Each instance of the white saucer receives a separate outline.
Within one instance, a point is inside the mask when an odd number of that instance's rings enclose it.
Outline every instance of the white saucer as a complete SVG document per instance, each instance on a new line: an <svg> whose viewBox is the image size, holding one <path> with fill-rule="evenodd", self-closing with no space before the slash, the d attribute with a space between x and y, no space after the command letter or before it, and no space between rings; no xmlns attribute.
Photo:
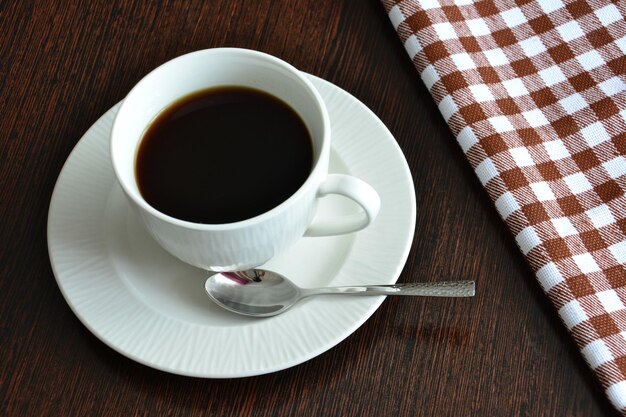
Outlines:
<svg viewBox="0 0 626 417"><path fill-rule="evenodd" d="M118 105L110 110L89 129L70 155L58 179L51 201L48 222L48 245L51 262L59 287L72 310L87 328L106 344L133 360L167 372L198 377L228 378L258 375L291 367L317 356L342 341L370 317L383 301L384 297L354 297L336 296L318 297L304 301L282 315L265 319L253 319L231 314L214 305L204 293L205 272L182 263L161 249L147 234L127 205L121 190L115 180L109 157L109 134ZM304 238L288 252L271 261L267 266L294 279L303 286L394 283L402 270L413 238L415 222L415 198L411 175L403 154L389 131L367 107L345 91L317 77L309 76L328 106L332 129L331 172L346 172L361 178L373 186L381 196L382 209L374 225L354 235L326 238ZM338 197L326 197L321 203L321 211L352 211L355 207Z"/></svg>

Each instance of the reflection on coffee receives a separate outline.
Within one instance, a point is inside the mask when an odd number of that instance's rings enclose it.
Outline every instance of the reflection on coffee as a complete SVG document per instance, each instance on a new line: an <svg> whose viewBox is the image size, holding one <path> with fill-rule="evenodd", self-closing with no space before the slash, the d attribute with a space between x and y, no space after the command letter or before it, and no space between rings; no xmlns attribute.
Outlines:
<svg viewBox="0 0 626 417"><path fill-rule="evenodd" d="M180 99L160 113L147 129L138 148L135 164L135 176L141 195L152 206L161 212L176 218L197 223L216 224L236 222L257 216L277 206L293 195L309 176L313 162L312 139L301 118L285 103L273 96L255 89L239 87L219 87L198 92Z"/></svg>

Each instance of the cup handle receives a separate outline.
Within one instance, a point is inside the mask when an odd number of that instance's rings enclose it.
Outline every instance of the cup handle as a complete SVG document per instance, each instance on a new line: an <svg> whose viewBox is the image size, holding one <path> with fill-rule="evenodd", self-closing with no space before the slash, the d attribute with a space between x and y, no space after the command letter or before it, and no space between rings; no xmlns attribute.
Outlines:
<svg viewBox="0 0 626 417"><path fill-rule="evenodd" d="M331 218L319 219L315 218L312 223L306 231L304 236L329 236L345 234L358 231L365 228L371 224L378 214L381 204L379 195L370 185L359 179L348 175L340 174L329 174L318 190L317 195L318 198L331 194L335 194L342 195L356 202L362 209L360 212L349 215L338 216Z"/></svg>

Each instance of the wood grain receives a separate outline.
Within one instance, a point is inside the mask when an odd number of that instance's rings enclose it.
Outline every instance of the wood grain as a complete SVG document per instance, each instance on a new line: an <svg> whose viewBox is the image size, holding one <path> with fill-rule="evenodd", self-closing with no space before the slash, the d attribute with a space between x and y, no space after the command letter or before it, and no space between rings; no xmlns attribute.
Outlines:
<svg viewBox="0 0 626 417"><path fill-rule="evenodd" d="M0 346L0 416L240 416L584 416L615 415L533 277L410 62L378 0L363 1L155 1L66 2L0 1ZM46 217L53 186L66 158L87 128L117 101L147 72L167 60L189 51L218 46L246 47L271 53L342 87L367 104L393 132L407 158L415 181L417 208L416 236L400 281L475 279L479 289L473 300L425 299L421 300L389 299L365 325L337 347L306 363L278 373L239 380L205 380L171 375L142 366L109 349L80 324L61 296L50 267L46 244Z"/></svg>

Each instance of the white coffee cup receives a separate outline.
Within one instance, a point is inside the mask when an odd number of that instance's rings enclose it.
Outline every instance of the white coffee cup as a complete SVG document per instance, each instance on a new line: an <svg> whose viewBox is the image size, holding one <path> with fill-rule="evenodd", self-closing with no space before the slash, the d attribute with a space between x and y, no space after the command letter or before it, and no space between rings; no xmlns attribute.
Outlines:
<svg viewBox="0 0 626 417"><path fill-rule="evenodd" d="M131 205L142 219L148 231L164 249L189 264L214 271L240 270L259 266L292 245L304 235L311 236L335 235L354 232L368 226L375 219L380 207L380 200L376 191L362 180L346 175L328 173L331 137L329 118L324 102L311 82L293 66L275 57L256 51L234 48L216 48L189 53L165 63L148 74L130 91L116 115L111 136L111 157L116 176ZM202 224L181 220L162 213L148 204L140 194L135 177L135 160L138 147L147 128L159 113L180 98L200 90L219 86L244 86L264 91L278 97L296 111L305 123L312 137L314 152L313 168L305 182L291 197L267 212L245 220L226 224ZM339 194L354 200L363 210L355 215L330 217L326 219L314 219L318 198L330 194ZM210 157L206 166L210 169Z"/></svg>

